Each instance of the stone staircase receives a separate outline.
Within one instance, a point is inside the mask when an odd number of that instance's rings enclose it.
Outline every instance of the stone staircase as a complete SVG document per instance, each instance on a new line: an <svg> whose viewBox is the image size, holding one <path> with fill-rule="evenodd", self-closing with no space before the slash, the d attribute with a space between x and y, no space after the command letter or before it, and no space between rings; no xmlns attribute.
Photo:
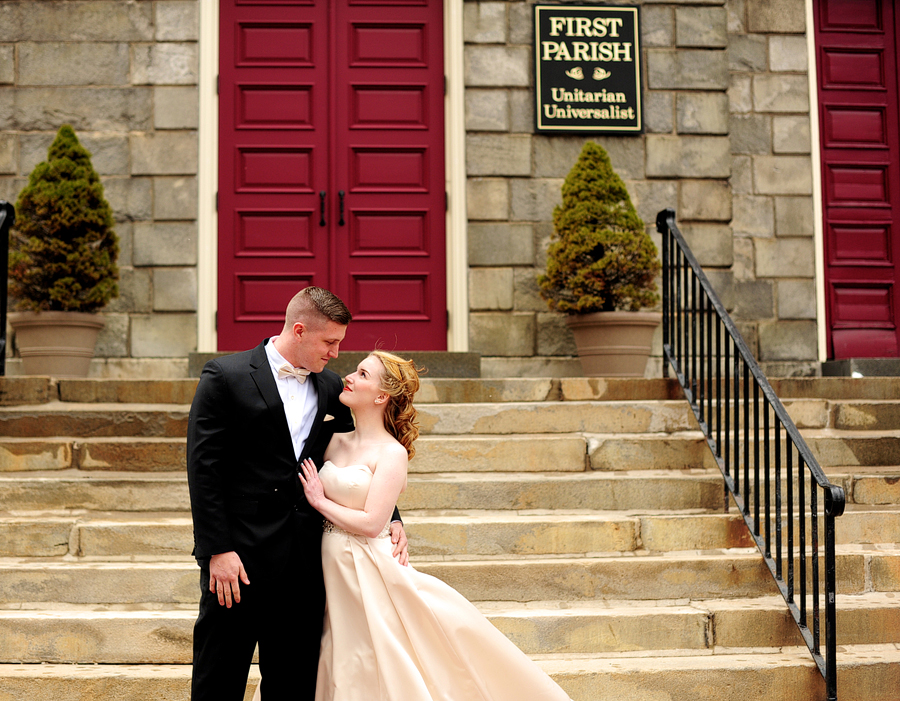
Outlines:
<svg viewBox="0 0 900 701"><path fill-rule="evenodd" d="M824 684L735 508L724 514L722 482L678 386L666 380L532 379L486 380L424 380L419 402L422 433L402 506L415 567L447 581L480 606L493 623L543 666L576 701L633 700L800 701L824 699ZM0 378L0 697L3 701L188 700L192 630L198 595L198 570L192 559L189 505L184 469L184 432L195 381L48 380L44 378ZM839 700L885 701L900 699L900 398L900 380L822 378L772 381L831 479L846 488L849 504L837 527Z"/></svg>

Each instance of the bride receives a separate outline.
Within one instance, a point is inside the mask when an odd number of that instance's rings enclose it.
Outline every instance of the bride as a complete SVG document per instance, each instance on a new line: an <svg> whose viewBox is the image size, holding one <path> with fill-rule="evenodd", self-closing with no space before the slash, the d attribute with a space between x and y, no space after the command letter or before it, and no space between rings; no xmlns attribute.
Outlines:
<svg viewBox="0 0 900 701"><path fill-rule="evenodd" d="M356 431L333 436L320 472L310 460L304 461L300 477L308 502L325 517L322 554L326 596L326 612L317 679L316 701L570 701L565 692L458 593L438 579L419 572L393 558L388 526L394 505L406 486L408 462L416 453L413 444L418 435L413 397L420 384L414 363L382 351L375 351L360 363L356 372L348 376L340 400L355 413Z"/></svg>

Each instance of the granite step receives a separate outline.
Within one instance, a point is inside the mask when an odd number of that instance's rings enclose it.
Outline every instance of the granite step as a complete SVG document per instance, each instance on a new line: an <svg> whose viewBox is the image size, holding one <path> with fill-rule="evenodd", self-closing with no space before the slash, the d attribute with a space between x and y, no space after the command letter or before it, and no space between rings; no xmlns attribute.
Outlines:
<svg viewBox="0 0 900 701"><path fill-rule="evenodd" d="M446 581L470 600L501 601L629 599L726 598L756 597L778 593L770 575L757 550L750 548L701 552L697 550L645 555L623 554L583 556L485 556L469 560L437 560L413 556L415 568ZM56 558L0 558L0 605L28 601L84 604L189 603L196 600L199 572L193 559L186 553L182 559L137 558L121 561ZM855 594L867 591L900 591L900 549L853 545L837 547L837 588L842 593Z"/></svg>

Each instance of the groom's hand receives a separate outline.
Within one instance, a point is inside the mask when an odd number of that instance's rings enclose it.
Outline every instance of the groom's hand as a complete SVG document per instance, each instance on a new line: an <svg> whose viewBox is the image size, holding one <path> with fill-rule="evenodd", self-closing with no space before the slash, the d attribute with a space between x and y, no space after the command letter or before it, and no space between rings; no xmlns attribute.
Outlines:
<svg viewBox="0 0 900 701"><path fill-rule="evenodd" d="M402 525L401 521L393 521L390 526L391 540L393 544L393 556L398 559L401 565L407 566L409 561L408 548L408 540Z"/></svg>
<svg viewBox="0 0 900 701"><path fill-rule="evenodd" d="M249 586L250 582L239 556L233 551L213 555L210 559L210 592L217 594L219 604L231 609L232 603L240 603L240 581Z"/></svg>

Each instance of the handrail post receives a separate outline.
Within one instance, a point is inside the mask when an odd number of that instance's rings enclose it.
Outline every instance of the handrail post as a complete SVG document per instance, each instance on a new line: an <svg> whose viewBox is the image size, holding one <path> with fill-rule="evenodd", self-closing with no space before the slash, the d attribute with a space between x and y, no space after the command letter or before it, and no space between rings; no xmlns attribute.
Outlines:
<svg viewBox="0 0 900 701"><path fill-rule="evenodd" d="M0 250L4 251L5 260L0 271L0 377L5 375L7 340L7 315L8 281L9 231L15 220L15 210L12 204L0 199Z"/></svg>

